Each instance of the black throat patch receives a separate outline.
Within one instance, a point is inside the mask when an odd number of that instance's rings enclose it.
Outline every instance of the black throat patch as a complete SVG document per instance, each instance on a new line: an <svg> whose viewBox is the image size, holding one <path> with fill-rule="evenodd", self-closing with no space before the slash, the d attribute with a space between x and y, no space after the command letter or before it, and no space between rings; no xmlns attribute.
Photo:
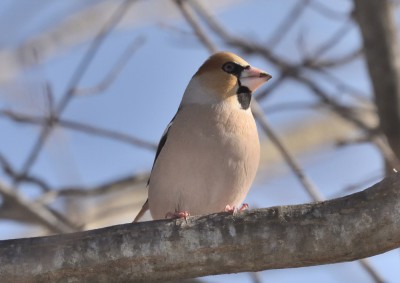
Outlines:
<svg viewBox="0 0 400 283"><path fill-rule="evenodd" d="M237 91L237 97L238 101L240 104L242 109L246 110L250 107L251 97L251 91L248 87L240 85Z"/></svg>

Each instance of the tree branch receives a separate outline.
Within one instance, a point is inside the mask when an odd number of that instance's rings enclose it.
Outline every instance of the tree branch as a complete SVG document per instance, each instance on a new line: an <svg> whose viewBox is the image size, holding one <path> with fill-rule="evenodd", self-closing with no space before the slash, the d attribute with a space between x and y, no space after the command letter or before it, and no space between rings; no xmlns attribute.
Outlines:
<svg viewBox="0 0 400 283"><path fill-rule="evenodd" d="M369 0L354 0L355 8L355 17L359 25L364 45L364 50L369 73L373 86L377 108L380 119L380 126L395 154L400 158L400 129L398 126L400 123L400 108L399 104L400 98L400 86L399 82L400 74L400 57L398 40L397 35L394 4L390 1L386 0L379 1Z"/></svg>
<svg viewBox="0 0 400 283"><path fill-rule="evenodd" d="M72 130L81 132L95 136L98 136L112 139L117 141L122 142L154 151L157 149L157 145L153 143L131 135L113 130L102 128L92 125L72 120L64 119L65 118L46 117L32 116L14 112L7 110L0 109L0 117L4 117L18 123L27 123L35 125L56 124L61 127ZM0 159L0 163L3 163L1 157Z"/></svg>
<svg viewBox="0 0 400 283"><path fill-rule="evenodd" d="M394 174L368 189L358 193L329 201L290 206L284 206L253 210L235 215L223 213L192 217L187 220L164 220L121 225L89 231L56 236L0 241L0 280L13 279L13 282L52 282L64 279L89 282L127 281L140 282L186 278L215 274L317 265L355 260L382 253L400 246L400 174Z"/></svg>

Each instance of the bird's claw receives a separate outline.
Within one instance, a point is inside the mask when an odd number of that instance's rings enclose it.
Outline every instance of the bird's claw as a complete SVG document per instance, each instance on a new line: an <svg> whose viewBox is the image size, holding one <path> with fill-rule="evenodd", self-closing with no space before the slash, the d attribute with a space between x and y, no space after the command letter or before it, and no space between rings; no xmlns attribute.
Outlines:
<svg viewBox="0 0 400 283"><path fill-rule="evenodd" d="M184 218L186 222L187 220L187 219L190 215L191 214L187 211L177 211L173 212L168 212L165 216L166 219L175 219Z"/></svg>
<svg viewBox="0 0 400 283"><path fill-rule="evenodd" d="M247 203L243 203L241 207L239 208L235 206L227 205L226 206L224 210L224 212L226 212L230 213L234 215L238 213L239 212L246 210L250 207L249 206Z"/></svg>

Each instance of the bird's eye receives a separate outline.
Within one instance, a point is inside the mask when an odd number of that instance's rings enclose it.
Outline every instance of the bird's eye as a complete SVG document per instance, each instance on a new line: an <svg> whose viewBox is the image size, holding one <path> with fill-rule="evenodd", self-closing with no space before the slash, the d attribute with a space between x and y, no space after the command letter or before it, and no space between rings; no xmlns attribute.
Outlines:
<svg viewBox="0 0 400 283"><path fill-rule="evenodd" d="M225 63L222 67L223 70L228 73L231 74L235 73L236 70L238 65L232 62L229 62Z"/></svg>

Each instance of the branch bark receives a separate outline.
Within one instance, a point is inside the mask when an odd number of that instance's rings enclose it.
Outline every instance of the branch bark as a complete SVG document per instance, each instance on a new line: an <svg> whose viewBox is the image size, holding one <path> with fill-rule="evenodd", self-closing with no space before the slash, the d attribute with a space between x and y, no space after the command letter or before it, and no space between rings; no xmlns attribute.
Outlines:
<svg viewBox="0 0 400 283"><path fill-rule="evenodd" d="M224 213L192 217L187 220L164 220L114 226L90 231L44 237L0 241L0 282L54 282L62 280L85 282L146 282L158 280L170 280L216 274L317 265L354 260L382 253L400 246L400 174L394 174L368 189L358 193L329 201L300 205L275 207L248 211L237 215L228 215Z"/></svg>

